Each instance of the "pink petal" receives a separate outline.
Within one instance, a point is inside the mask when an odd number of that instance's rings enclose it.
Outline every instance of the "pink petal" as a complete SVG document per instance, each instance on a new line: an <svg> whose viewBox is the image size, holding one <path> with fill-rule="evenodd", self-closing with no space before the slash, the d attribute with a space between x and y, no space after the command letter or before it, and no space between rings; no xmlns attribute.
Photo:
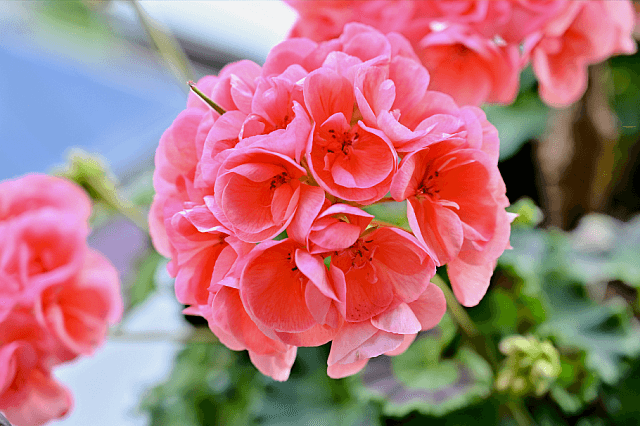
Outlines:
<svg viewBox="0 0 640 426"><path fill-rule="evenodd" d="M446 311L446 301L443 292L435 284L430 284L425 291L421 294L419 298L409 304L409 306L421 324L421 330L428 330L436 326L440 321Z"/></svg>
<svg viewBox="0 0 640 426"><path fill-rule="evenodd" d="M373 326L381 330L396 334L415 334L420 331L421 325L411 309L406 303L400 303L399 305L380 314L372 318L371 322Z"/></svg>
<svg viewBox="0 0 640 426"><path fill-rule="evenodd" d="M345 322L340 331L333 340L328 359L328 365L332 365L342 361L346 357L354 350L364 343L379 331L372 325L370 321L363 321L365 322L355 323Z"/></svg>
<svg viewBox="0 0 640 426"><path fill-rule="evenodd" d="M258 355L252 351L248 351L251 360L255 367L263 374L268 376L277 381L286 381L289 376L291 368L295 360L297 351L297 347L292 347L283 353L281 351L271 355Z"/></svg>
<svg viewBox="0 0 640 426"><path fill-rule="evenodd" d="M434 203L428 200L418 200L412 197L407 204L407 211L410 227L418 239L435 255L438 265L442 265L448 262L456 256L461 248L464 236L461 222L457 214L450 209Z"/></svg>
<svg viewBox="0 0 640 426"><path fill-rule="evenodd" d="M325 193L322 188L315 186L310 186L303 183L300 187L300 198L297 210L287 230L288 236L297 242L306 246L307 242L307 236L313 222L318 215L323 205L325 198Z"/></svg>
<svg viewBox="0 0 640 426"><path fill-rule="evenodd" d="M367 365L368 359L362 359L362 360L354 362L350 364L337 364L329 365L327 369L327 374L330 378L334 379L338 379L353 375L359 372Z"/></svg>
<svg viewBox="0 0 640 426"><path fill-rule="evenodd" d="M310 328L316 323L306 305L304 277L293 262L296 246L290 239L284 239L262 250L260 245L253 251L257 253L245 266L240 281L240 288L243 304L252 316L265 325L275 331L294 332L300 332Z"/></svg>
<svg viewBox="0 0 640 426"><path fill-rule="evenodd" d="M345 117L347 122L350 122L353 110L354 100L355 102L353 91L351 84L347 79L332 71L323 69L319 69L306 76L304 84L304 97L307 108L315 122L320 123L324 123L327 118L337 113L342 113Z"/></svg>
<svg viewBox="0 0 640 426"><path fill-rule="evenodd" d="M418 334L405 334L404 339L400 346L399 346L395 349L384 353L385 355L390 356L396 356L401 354L405 352L410 346L416 338Z"/></svg>
<svg viewBox="0 0 640 426"><path fill-rule="evenodd" d="M295 252L295 261L296 265L305 276L309 279L311 284L318 288L321 293L330 298L337 301L338 299L327 277L327 269L321 256L313 255L302 249L297 249Z"/></svg>
<svg viewBox="0 0 640 426"><path fill-rule="evenodd" d="M485 294L489 286L491 276L495 267L495 262L490 262L479 265L471 265L464 262L458 258L456 258L448 264L447 270L455 296L459 300L461 304L467 307L471 307L478 304Z"/></svg>

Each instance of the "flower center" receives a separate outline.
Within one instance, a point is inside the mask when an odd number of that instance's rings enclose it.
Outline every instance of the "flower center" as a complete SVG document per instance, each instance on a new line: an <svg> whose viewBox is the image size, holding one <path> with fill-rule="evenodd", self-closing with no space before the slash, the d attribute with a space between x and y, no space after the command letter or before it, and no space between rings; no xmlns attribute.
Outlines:
<svg viewBox="0 0 640 426"><path fill-rule="evenodd" d="M359 238L354 244L347 249L350 257L351 257L352 268L360 269L373 260L373 255L375 251L375 247L371 247L372 240L365 241Z"/></svg>
<svg viewBox="0 0 640 426"><path fill-rule="evenodd" d="M436 184L436 180L439 176L439 171L437 170L433 172L428 171L426 175L418 187L416 191L416 196L428 196L432 198L439 198L439 193L440 191Z"/></svg>
<svg viewBox="0 0 640 426"><path fill-rule="evenodd" d="M287 172L283 172L278 175L274 176L271 181L270 188L272 190L274 190L291 180Z"/></svg>
<svg viewBox="0 0 640 426"><path fill-rule="evenodd" d="M333 128L327 131L331 135L331 139L329 139L325 149L328 154L333 154L341 151L344 155L349 155L352 148L353 143L358 141L360 136L358 131L348 131L340 133L336 132Z"/></svg>

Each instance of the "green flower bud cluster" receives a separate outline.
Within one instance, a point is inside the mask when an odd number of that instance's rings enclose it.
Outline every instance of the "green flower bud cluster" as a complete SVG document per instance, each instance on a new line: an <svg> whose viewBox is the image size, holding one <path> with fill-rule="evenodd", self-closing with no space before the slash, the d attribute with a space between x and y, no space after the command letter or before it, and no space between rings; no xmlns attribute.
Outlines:
<svg viewBox="0 0 640 426"><path fill-rule="evenodd" d="M536 338L532 336L525 337L517 335L505 338L500 342L499 349L507 357L501 369L498 373L495 384L497 390L501 392L508 392L517 397L521 397L531 394L538 396L544 395L549 389L561 372L561 366L558 350L548 341L541 342Z"/></svg>
<svg viewBox="0 0 640 426"><path fill-rule="evenodd" d="M517 228L533 228L542 222L544 218L542 211L535 204L530 198L523 197L509 207L507 210L512 213L516 213L518 215L512 224L512 227Z"/></svg>
<svg viewBox="0 0 640 426"><path fill-rule="evenodd" d="M54 171L53 174L66 178L74 182L83 187L94 201L103 201L110 205L115 197L116 185L115 178L108 171L105 161L98 156L92 155L81 149L75 148L69 152L67 163L65 167Z"/></svg>

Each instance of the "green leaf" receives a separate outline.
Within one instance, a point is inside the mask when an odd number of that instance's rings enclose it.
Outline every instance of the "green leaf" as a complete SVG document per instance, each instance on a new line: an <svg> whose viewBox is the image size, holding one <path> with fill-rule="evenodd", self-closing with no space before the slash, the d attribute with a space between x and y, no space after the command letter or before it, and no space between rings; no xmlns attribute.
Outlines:
<svg viewBox="0 0 640 426"><path fill-rule="evenodd" d="M562 370L551 389L550 394L552 398L562 409L565 413L573 415L579 413L586 405L596 399L600 381L595 373L586 367L586 353L583 351L574 351L561 355L561 364Z"/></svg>

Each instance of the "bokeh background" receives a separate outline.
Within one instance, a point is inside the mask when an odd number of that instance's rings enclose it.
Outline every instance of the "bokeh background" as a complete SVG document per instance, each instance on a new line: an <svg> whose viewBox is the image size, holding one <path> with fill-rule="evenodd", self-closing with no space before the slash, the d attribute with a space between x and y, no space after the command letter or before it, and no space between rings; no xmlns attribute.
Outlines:
<svg viewBox="0 0 640 426"><path fill-rule="evenodd" d="M463 336L447 315L440 326L422 336L403 357L374 359L365 372L350 379L330 380L325 376L327 347L301 349L289 382L279 384L257 373L244 353L234 353L220 345L202 323L182 315L162 259L151 246L146 233L103 201L97 201L90 244L108 256L120 271L127 310L123 321L93 358L84 358L58 368L55 373L74 393L75 409L56 425L323 425L470 424L619 425L640 425L640 215L640 54L612 58L589 69L590 85L582 100L563 110L550 109L538 99L534 74L525 69L518 98L512 106L485 106L485 112L501 133L501 171L507 186L507 194L520 218L513 224L512 249L502 257L487 296L478 307L467 310L483 335L477 339ZM120 198L143 214L152 200L153 155L160 136L186 104L187 80L215 73L225 64L242 58L262 63L271 47L285 38L297 15L282 2L111 1L0 1L0 180L32 172L73 173L70 165L83 163L88 155L97 155ZM558 353L561 370L539 395L530 387L517 394L496 391L496 373L509 369L509 358L495 350L510 335L534 336L539 341L549 341ZM375 211L394 223L402 220L403 210ZM541 379L528 370L512 372L534 386ZM536 358L535 348L525 355Z"/></svg>

